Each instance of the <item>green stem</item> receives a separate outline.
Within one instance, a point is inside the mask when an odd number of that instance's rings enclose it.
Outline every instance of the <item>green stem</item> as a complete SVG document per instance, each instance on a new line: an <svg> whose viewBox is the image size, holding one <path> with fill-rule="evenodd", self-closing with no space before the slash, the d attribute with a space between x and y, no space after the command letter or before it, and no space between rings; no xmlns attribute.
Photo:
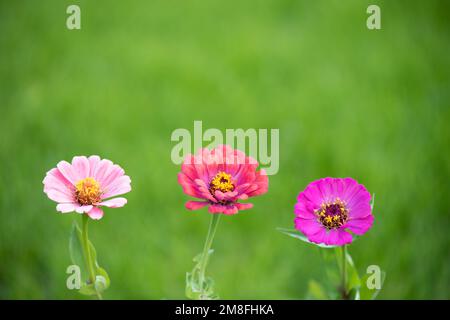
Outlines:
<svg viewBox="0 0 450 320"><path fill-rule="evenodd" d="M82 230L83 246L86 262L88 268L89 274L89 279L91 283L95 286L96 275L94 269L94 264L92 260L92 257L89 243L88 234L88 224L89 218L87 214L83 214L82 221ZM96 291L98 299L101 301L102 297L100 293Z"/></svg>
<svg viewBox="0 0 450 320"><path fill-rule="evenodd" d="M342 286L343 298L346 299L347 297L347 258L346 260L347 254L347 245L345 245L343 246L342 263Z"/></svg>
<svg viewBox="0 0 450 320"><path fill-rule="evenodd" d="M210 251L215 234L220 217L220 214L212 214L207 236L204 246L204 247L200 264L200 272L199 274L200 276L201 294L203 294L205 276L205 272L208 261L209 255L209 251Z"/></svg>

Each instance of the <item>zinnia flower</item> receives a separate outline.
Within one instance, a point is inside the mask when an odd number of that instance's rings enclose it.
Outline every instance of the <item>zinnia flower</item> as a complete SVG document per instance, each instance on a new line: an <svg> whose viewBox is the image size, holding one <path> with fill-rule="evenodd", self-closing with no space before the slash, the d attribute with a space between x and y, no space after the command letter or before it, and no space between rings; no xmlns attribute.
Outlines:
<svg viewBox="0 0 450 320"><path fill-rule="evenodd" d="M106 159L100 159L100 157L93 155L88 158L84 156L80 156L74 157L71 164L65 161L58 162L57 167L47 172L46 176L43 181L44 187L44 191L50 199L58 203L56 210L62 213L66 213L75 211L81 214L85 213L91 218L96 220L101 219L103 215L103 210L99 207L104 206L112 208L122 207L127 203L126 199L121 197L117 198L112 198L126 193L131 190L130 181L130 177L124 174L124 170L119 166Z"/></svg>
<svg viewBox="0 0 450 320"><path fill-rule="evenodd" d="M372 213L370 202L371 196L364 186L360 184L352 178L324 178L310 183L298 196L294 211L296 215L295 222L295 227L305 235L309 241L317 244L336 245L340 246L351 243L353 238L351 232L357 235L361 235L368 231L371 227L374 219Z"/></svg>
<svg viewBox="0 0 450 320"><path fill-rule="evenodd" d="M187 201L186 208L190 210L196 210L209 205L208 211L211 213L222 213L228 215L236 214L240 210L250 209L253 205L250 203L240 203L239 200L245 200L251 197L263 194L268 191L268 178L264 170L256 171L258 166L258 162L252 158L247 156L241 151L232 149L230 146L221 145L212 150L206 148L200 149L197 155L188 155L182 165L181 171L178 175L178 181L186 194L196 198L202 199L204 201Z"/></svg>

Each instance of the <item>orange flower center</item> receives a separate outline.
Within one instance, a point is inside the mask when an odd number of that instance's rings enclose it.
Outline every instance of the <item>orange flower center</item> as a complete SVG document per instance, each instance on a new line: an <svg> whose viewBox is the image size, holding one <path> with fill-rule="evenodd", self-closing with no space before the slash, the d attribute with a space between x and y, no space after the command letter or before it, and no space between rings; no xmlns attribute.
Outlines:
<svg viewBox="0 0 450 320"><path fill-rule="evenodd" d="M218 190L224 193L229 191L233 191L235 187L232 181L231 175L228 174L224 172L218 172L215 177L211 180L209 189L212 194L217 190Z"/></svg>
<svg viewBox="0 0 450 320"><path fill-rule="evenodd" d="M332 229L336 229L341 227L347 222L348 218L348 210L344 202L338 198L333 202L328 202L322 203L321 207L315 211L315 212L318 217L319 222L329 230Z"/></svg>
<svg viewBox="0 0 450 320"><path fill-rule="evenodd" d="M75 186L76 190L75 191L76 199L80 205L92 205L100 202L102 192L101 192L99 183L95 179L88 177L77 182Z"/></svg>

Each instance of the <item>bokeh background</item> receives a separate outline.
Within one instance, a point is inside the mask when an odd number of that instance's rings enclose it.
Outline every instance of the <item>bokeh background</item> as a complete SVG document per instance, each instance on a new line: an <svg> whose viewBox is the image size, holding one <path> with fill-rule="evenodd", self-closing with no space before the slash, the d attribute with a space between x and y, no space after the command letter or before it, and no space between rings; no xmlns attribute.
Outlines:
<svg viewBox="0 0 450 320"><path fill-rule="evenodd" d="M293 227L293 207L298 193L311 181L324 176L354 177L376 195L374 227L349 248L361 274L369 264L378 264L388 275L379 299L450 299L449 182L450 21L447 1L337 1L276 0L260 1L115 1L9 1L1 0L0 11L0 298L63 299L84 297L65 288L66 268L69 264L68 239L72 222L81 216L56 214L55 205L42 191L42 178L58 161L78 155L98 154L123 166L132 179L133 191L127 196L129 203L122 209L107 210L104 219L90 224L91 239L97 248L100 263L109 273L113 282L104 297L112 299L184 299L185 273L193 268L192 257L201 252L210 217L206 210L188 212L184 207L186 197L177 183L178 166L171 163L171 132L178 127L193 130L193 120L203 120L203 128L280 128L280 171L270 178L269 194L254 199L255 209L222 219L213 245L215 251L207 271L215 280L218 293L223 299L304 299L309 279L323 279L323 267L319 249L277 232L276 227ZM367 5L379 4L382 16L382 30L372 32L366 28ZM67 5L78 4L81 8L82 30L66 30Z"/></svg>

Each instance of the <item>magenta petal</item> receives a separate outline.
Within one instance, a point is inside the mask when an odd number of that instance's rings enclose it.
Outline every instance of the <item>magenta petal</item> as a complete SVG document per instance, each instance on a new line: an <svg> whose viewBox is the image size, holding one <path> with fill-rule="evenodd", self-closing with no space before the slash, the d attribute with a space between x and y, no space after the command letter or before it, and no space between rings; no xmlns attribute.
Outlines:
<svg viewBox="0 0 450 320"><path fill-rule="evenodd" d="M370 215L366 217L361 219L350 219L343 228L349 229L352 232L358 235L361 235L365 233L372 227L374 218L373 215Z"/></svg>
<svg viewBox="0 0 450 320"><path fill-rule="evenodd" d="M306 236L308 237L313 235L324 229L324 228L317 220L313 219L304 219L300 217L298 217L294 220L295 224L295 228L300 231Z"/></svg>
<svg viewBox="0 0 450 320"><path fill-rule="evenodd" d="M324 243L331 246L334 245L340 245L340 235L339 230L337 230L333 229L328 231L326 236L324 238Z"/></svg>
<svg viewBox="0 0 450 320"><path fill-rule="evenodd" d="M338 232L339 238L337 243L336 244L336 245L341 246L346 244L350 244L351 243L353 239L351 234L347 232L342 228L338 230Z"/></svg>
<svg viewBox="0 0 450 320"><path fill-rule="evenodd" d="M321 228L314 234L306 235L309 241L318 244L324 243L324 240L327 235L327 232L325 228Z"/></svg>
<svg viewBox="0 0 450 320"><path fill-rule="evenodd" d="M300 217L304 219L315 219L317 218L315 214L314 215L313 210L309 210L305 207L303 203L297 203L294 208L294 211L297 217Z"/></svg>
<svg viewBox="0 0 450 320"><path fill-rule="evenodd" d="M347 229L352 232L359 235L363 234L372 227L373 219L370 203L370 194L363 185L351 178L325 178L314 181L308 185L304 191L299 194L294 210L296 217L295 224L297 229L303 232L312 242L319 243L324 243L328 245L344 245L352 242L353 238L351 234L345 231ZM321 222L317 220L317 210L325 204L324 208L328 210L330 202L331 204L341 203L342 207L347 213L345 225L335 229L328 230ZM335 215L335 213L325 211L324 215ZM317 231L317 226L322 227L325 232Z"/></svg>

